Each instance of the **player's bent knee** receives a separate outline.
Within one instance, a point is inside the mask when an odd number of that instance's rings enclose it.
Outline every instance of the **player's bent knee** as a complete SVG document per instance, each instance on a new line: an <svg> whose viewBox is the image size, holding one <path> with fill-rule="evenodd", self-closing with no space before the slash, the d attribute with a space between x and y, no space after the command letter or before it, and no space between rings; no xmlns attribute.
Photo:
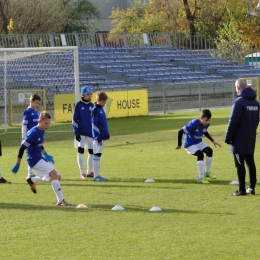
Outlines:
<svg viewBox="0 0 260 260"><path fill-rule="evenodd" d="M203 149L203 151L208 157L212 157L213 153L213 151L211 147L207 147Z"/></svg>
<svg viewBox="0 0 260 260"><path fill-rule="evenodd" d="M54 168L49 174L49 176L51 181L54 180L59 180L62 178L60 176Z"/></svg>
<svg viewBox="0 0 260 260"><path fill-rule="evenodd" d="M59 182L61 180L61 176L59 172L57 170L58 178Z"/></svg>
<svg viewBox="0 0 260 260"><path fill-rule="evenodd" d="M202 161L204 159L204 155L202 151L198 150L192 155L197 156L197 160L200 161Z"/></svg>
<svg viewBox="0 0 260 260"><path fill-rule="evenodd" d="M83 154L84 154L84 148L80 147L78 147L78 153Z"/></svg>

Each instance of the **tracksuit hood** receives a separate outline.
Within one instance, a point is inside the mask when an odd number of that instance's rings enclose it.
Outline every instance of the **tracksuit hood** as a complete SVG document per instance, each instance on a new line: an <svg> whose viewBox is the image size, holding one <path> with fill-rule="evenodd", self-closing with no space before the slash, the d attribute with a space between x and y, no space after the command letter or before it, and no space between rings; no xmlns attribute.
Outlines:
<svg viewBox="0 0 260 260"><path fill-rule="evenodd" d="M246 88L239 93L238 92L237 97L243 97L249 100L254 100L256 97L256 92L250 87L248 87Z"/></svg>

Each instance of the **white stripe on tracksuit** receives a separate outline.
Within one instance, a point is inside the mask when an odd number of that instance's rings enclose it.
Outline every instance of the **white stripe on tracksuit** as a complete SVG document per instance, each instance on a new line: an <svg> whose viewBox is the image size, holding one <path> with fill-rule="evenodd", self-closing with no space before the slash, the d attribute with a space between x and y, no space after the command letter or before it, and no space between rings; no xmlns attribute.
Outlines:
<svg viewBox="0 0 260 260"><path fill-rule="evenodd" d="M235 156L239 164L241 165L239 154L235 154Z"/></svg>

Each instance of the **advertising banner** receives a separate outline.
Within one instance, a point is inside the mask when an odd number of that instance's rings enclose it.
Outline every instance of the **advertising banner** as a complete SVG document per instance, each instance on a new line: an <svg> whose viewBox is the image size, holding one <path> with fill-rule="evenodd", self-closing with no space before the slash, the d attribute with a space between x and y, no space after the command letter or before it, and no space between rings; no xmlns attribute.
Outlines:
<svg viewBox="0 0 260 260"><path fill-rule="evenodd" d="M112 118L132 116L148 115L148 94L147 90L128 90L130 91L107 92L105 93L108 95L108 99L104 108L105 112L106 112L107 118ZM75 101L75 94L59 94L54 96L54 110L55 122L71 122L74 111ZM95 91L92 95L92 103L96 102L96 94Z"/></svg>

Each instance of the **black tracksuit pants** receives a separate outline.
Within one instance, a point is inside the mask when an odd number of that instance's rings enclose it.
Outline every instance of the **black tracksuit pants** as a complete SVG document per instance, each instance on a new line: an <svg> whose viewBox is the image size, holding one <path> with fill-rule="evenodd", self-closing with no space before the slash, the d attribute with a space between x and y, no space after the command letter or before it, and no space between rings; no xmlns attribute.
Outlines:
<svg viewBox="0 0 260 260"><path fill-rule="evenodd" d="M237 174L239 183L239 189L240 191L244 191L246 190L246 186L245 181L246 175L245 162L246 162L249 172L249 188L254 189L256 185L257 180L256 177L256 168L254 158L254 154L234 154L234 158L235 164L237 170Z"/></svg>

